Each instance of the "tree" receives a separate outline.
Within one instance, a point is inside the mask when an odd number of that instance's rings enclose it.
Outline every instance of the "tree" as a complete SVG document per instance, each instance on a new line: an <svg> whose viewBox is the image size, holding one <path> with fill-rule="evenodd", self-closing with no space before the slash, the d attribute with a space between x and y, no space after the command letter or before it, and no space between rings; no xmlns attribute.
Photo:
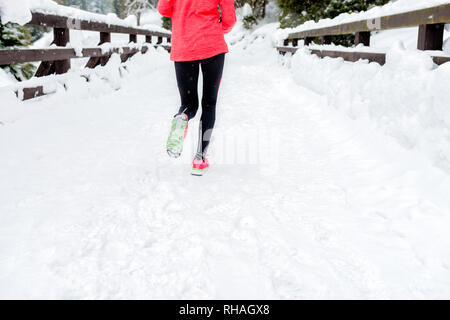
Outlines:
<svg viewBox="0 0 450 320"><path fill-rule="evenodd" d="M123 16L124 8L124 0L113 0L112 3L112 9L115 14L119 17L121 17Z"/></svg>
<svg viewBox="0 0 450 320"><path fill-rule="evenodd" d="M0 49L7 47L26 47L30 45L34 39L33 32L33 28L18 25L16 24L8 23L6 24L0 24ZM2 66L2 68L11 73L17 80L22 81L30 78L34 75L35 69L35 65L28 63L17 63L6 66ZM37 33L34 37L38 37Z"/></svg>
<svg viewBox="0 0 450 320"><path fill-rule="evenodd" d="M151 8L155 8L156 1L146 0L126 0L125 2L125 6L127 14L127 16L133 14L137 17L137 21L138 27L141 23L141 17L142 13Z"/></svg>

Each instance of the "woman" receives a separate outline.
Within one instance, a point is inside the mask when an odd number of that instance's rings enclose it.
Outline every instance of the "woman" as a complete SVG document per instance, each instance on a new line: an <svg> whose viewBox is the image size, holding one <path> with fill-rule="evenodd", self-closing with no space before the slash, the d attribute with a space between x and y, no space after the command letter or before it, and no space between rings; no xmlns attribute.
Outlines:
<svg viewBox="0 0 450 320"><path fill-rule="evenodd" d="M188 128L188 122L195 117L199 107L198 89L198 80L200 66L203 76L202 113L199 130L199 141L197 153L193 162L193 175L202 175L209 165L206 155L215 121L217 98L223 71L225 55L229 51L223 35L231 31L236 22L236 15L234 5L234 0L158 0L158 11L164 16L172 18L172 39L171 60L175 62L176 77L181 98L181 106L178 113L173 119L171 131L167 143L167 151L170 156L177 158L181 155Z"/></svg>

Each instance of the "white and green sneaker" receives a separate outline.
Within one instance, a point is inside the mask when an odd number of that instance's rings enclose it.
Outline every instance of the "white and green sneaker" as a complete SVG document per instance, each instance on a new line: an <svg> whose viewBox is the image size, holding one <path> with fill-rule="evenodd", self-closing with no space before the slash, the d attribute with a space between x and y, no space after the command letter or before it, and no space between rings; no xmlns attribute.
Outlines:
<svg viewBox="0 0 450 320"><path fill-rule="evenodd" d="M183 144L188 132L188 118L186 114L182 113L174 117L172 124L171 131L167 143L167 152L170 157L177 158L181 156L183 149Z"/></svg>

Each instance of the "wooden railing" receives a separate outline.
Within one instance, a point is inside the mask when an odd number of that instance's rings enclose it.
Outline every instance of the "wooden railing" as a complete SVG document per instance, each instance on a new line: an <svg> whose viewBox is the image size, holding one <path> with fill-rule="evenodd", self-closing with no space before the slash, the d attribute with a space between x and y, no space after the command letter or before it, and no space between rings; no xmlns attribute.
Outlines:
<svg viewBox="0 0 450 320"><path fill-rule="evenodd" d="M147 53L150 44L156 47L161 46L170 52L171 33L152 31L141 28L134 28L117 25L110 25L106 23L81 20L63 16L51 15L36 12L32 12L32 19L27 25L53 28L54 39L53 44L61 48L33 49L6 49L0 50L0 65L7 65L15 63L34 62L41 62L35 76L42 77L52 74L64 74L71 68L71 59L84 58L90 58L86 66L93 69L99 65L105 66L113 53L120 53L122 62L124 62L138 52ZM130 45L123 47L110 47L106 50L100 47L92 48L84 48L80 51L73 48L65 48L70 41L70 30L83 30L99 32L99 45L111 42L111 33L115 33L128 34ZM31 88L25 88L23 91L23 99L26 100L45 94L42 86ZM145 40L146 44L141 46L131 45L131 43L137 43L137 35L145 36ZM156 42L152 41L154 37ZM166 40L164 44L164 37Z"/></svg>
<svg viewBox="0 0 450 320"><path fill-rule="evenodd" d="M320 44L332 44L332 36L352 34L355 34L355 44L358 45L370 46L371 31L386 30L400 28L415 27L419 26L418 43L417 48L420 50L442 50L445 24L450 22L450 4L444 4L439 6L387 16L384 16L373 19L364 20L332 26L301 31L290 34L284 41L284 46L278 47L278 51L283 54L290 52L295 53L298 48L298 41L303 38L305 46L311 45L316 38L320 38ZM319 48L315 48L310 51L321 57L341 57L345 60L354 62L362 59L366 59L372 62L377 62L385 65L386 57L385 53L373 53L366 51L361 52L355 51L323 50ZM442 64L450 61L450 57L442 56L431 56L436 64Z"/></svg>

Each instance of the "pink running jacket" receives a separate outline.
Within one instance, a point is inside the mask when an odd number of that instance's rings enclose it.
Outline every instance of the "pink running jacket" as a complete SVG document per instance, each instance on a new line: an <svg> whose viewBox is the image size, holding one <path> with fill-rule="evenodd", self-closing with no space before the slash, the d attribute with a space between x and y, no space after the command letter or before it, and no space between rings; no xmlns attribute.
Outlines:
<svg viewBox="0 0 450 320"><path fill-rule="evenodd" d="M228 52L228 48L223 35L231 31L236 22L236 15L234 5L234 0L159 0L158 5L158 10L161 15L172 18L172 38L171 61L189 61L205 59L215 56L219 54ZM219 6L222 13L222 20L220 23L221 15L217 7Z"/></svg>

